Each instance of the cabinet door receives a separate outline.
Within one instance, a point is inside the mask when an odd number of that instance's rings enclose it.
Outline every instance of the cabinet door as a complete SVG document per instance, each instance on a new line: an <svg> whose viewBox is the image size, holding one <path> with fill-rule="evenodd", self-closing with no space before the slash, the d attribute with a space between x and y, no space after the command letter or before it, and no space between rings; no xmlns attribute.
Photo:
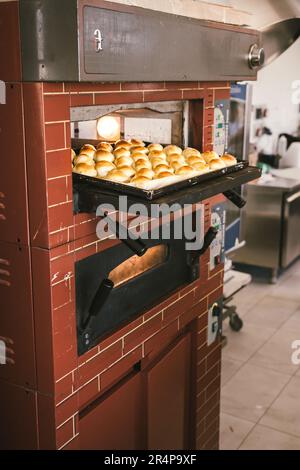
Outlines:
<svg viewBox="0 0 300 470"><path fill-rule="evenodd" d="M191 350L190 335L185 335L170 351L165 354L163 358L152 367L147 374L147 395L148 393L147 413L148 449L155 450L185 450L188 446L188 422L189 410L188 406L189 400L190 367L191 357Z"/></svg>
<svg viewBox="0 0 300 470"><path fill-rule="evenodd" d="M141 374L137 374L126 381L108 396L103 398L103 400L90 411L81 417L79 424L80 430L80 448L86 450L134 450L141 449L142 445L141 441L142 437L141 406Z"/></svg>

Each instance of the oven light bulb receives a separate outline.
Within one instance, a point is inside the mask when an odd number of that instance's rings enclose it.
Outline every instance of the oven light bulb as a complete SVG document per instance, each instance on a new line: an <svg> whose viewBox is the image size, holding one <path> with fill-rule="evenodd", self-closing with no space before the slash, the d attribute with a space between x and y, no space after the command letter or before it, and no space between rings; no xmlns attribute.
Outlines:
<svg viewBox="0 0 300 470"><path fill-rule="evenodd" d="M112 116L104 116L100 118L99 118L97 122L97 130L99 137L109 141L113 141L119 139L120 137L120 119Z"/></svg>

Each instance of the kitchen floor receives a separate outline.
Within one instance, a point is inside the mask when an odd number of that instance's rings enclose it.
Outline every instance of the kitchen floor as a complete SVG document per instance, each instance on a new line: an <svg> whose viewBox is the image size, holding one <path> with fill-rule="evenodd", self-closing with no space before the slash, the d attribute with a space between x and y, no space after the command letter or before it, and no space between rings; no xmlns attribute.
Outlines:
<svg viewBox="0 0 300 470"><path fill-rule="evenodd" d="M296 340L300 340L300 261L298 261L280 278L277 285L258 282L253 282L236 296L233 304L237 306L237 311L244 321L244 328L238 333L232 332L226 320L224 324L224 333L227 337L228 343L223 350L222 375L221 422L220 448L224 450L289 450L300 450L300 365L294 365L292 361L293 350L292 343Z"/></svg>

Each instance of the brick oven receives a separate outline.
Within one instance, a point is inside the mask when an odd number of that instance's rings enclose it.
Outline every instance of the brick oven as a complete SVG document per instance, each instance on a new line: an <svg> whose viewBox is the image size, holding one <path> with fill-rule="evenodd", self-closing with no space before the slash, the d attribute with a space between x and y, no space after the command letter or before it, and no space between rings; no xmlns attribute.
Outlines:
<svg viewBox="0 0 300 470"><path fill-rule="evenodd" d="M221 354L220 334L208 344L208 318L211 307L223 297L223 265L220 258L212 266L209 249L201 256L199 273L196 279L179 287L107 334L100 337L92 347L79 355L76 319L76 267L79 262L118 245L121 241L107 237L98 238L96 234L97 218L95 212L74 211L72 172L70 161L71 133L71 109L104 105L180 101L200 103L196 132L202 151L212 149L214 144L214 109L217 101L229 100L231 79L255 79L256 73L239 59L224 79L216 72L205 80L206 71L176 72L173 81L169 72L162 67L160 78L154 70L141 77L132 63L132 80L127 75L131 71L125 67L114 80L115 69L106 75L107 55L100 74L92 70L95 65L93 57L89 63L90 70L79 71L66 48L71 46L67 40L56 45L47 41L56 34L52 28L53 12L48 1L42 1L46 9L36 7L36 1L0 3L1 28L0 32L1 78L5 83L6 103L0 105L0 127L3 146L0 180L0 338L6 345L6 365L0 365L0 448L8 449L218 449L219 431ZM202 204L205 233L211 228L211 208L224 200L220 193L259 176L258 170L247 168L228 178L224 177L199 193L198 202ZM78 24L84 25L84 6L115 13L131 12L135 18L144 13L143 9L109 5L107 1L78 1ZM247 40L250 45L258 41L257 31L210 23L211 31L226 31L236 35L236 43L231 45L233 52ZM44 29L32 39L23 18L35 15L35 25L41 24ZM62 2L62 17L67 12L70 23L76 20L77 2ZM33 48L33 57L27 55L33 40L40 41L44 49ZM164 14L171 25L173 15ZM79 58L84 53L79 41ZM203 23L196 21L192 23L201 28ZM24 3L31 4L26 12ZM150 25L154 17L148 14ZM58 54L54 62L51 53Z"/></svg>

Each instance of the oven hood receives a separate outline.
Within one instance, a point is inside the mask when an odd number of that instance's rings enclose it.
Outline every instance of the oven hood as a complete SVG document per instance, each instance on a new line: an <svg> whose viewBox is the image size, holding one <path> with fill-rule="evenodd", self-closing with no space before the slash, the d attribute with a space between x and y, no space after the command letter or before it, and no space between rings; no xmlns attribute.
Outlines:
<svg viewBox="0 0 300 470"><path fill-rule="evenodd" d="M193 18L102 0L30 0L19 2L19 15L22 81L120 82L207 81L218 81L257 80L257 69L256 50L260 50L260 33L255 29ZM13 46L3 49L8 57L14 53ZM253 51L253 61L249 60L249 50Z"/></svg>
<svg viewBox="0 0 300 470"><path fill-rule="evenodd" d="M283 53L287 49L300 37L300 0L243 0L243 8L251 14L251 26L257 29L261 32L262 42L262 46L264 50L265 61L263 66L267 66ZM232 0L232 6L240 6L240 0Z"/></svg>

